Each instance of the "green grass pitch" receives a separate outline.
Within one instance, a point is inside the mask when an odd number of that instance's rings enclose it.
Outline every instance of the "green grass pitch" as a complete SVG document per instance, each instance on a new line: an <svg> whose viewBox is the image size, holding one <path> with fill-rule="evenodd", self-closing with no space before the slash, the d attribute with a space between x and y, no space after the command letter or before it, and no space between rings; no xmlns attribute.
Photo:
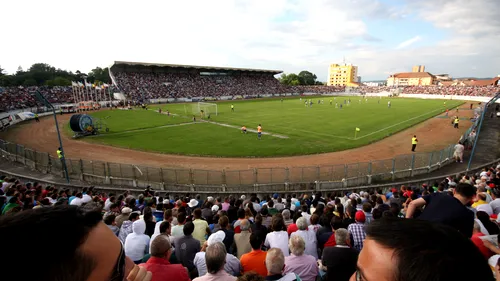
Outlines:
<svg viewBox="0 0 500 281"><path fill-rule="evenodd" d="M164 153L194 155L234 157L260 157L287 156L331 152L353 148L369 144L444 112L445 108L454 108L464 102L447 100L445 107L442 100L431 100L400 98L379 98L371 97L366 101L357 97L351 97L351 105L343 104L350 97L312 97L313 107L305 106L305 97L301 101L298 97L284 99L254 100L218 102L218 116L210 107L210 121L239 127L235 128L200 122L193 123L192 118L195 113L198 122L200 117L195 104L166 104L150 106L150 110L135 108L131 111L117 110L105 110L91 114L100 118L110 117L105 119L110 129L109 133L84 139L87 141L140 150ZM255 129L261 123L264 132L283 135L288 138L280 138L264 134L260 141L255 133L242 134L239 128L244 125L249 129ZM172 113L171 117L155 112L159 107ZM334 107L336 102L343 105L342 109ZM230 104L234 105L235 111L231 112ZM355 138L355 128L360 129ZM323 100L323 104L318 104L318 100ZM387 104L390 99L391 109Z"/></svg>

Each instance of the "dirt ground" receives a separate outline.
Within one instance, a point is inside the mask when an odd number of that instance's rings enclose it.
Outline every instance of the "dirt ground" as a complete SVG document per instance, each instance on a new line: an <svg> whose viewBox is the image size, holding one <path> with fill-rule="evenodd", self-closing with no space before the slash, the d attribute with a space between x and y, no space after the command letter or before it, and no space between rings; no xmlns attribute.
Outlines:
<svg viewBox="0 0 500 281"><path fill-rule="evenodd" d="M216 170L238 170L254 168L289 167L329 165L372 161L392 158L397 155L411 154L411 138L415 134L419 141L416 152L427 152L439 150L458 141L459 137L464 133L471 124L469 120L461 120L459 129L454 129L450 123L451 119L439 118L432 118L424 122L372 144L358 148L342 151L322 154L288 157L266 158L231 158L197 157L152 153L88 143L80 140L76 140L63 136L63 143L66 157L72 159L100 160L100 161L170 168L186 168ZM1 139L23 145L28 148L48 152L54 155L58 145L58 141L54 122L52 117L45 117L40 119L40 124L32 121L19 124L0 134ZM460 118L473 117L473 111L468 109L469 104L465 104L461 107L468 110L460 110L459 114ZM67 123L71 115L58 116L60 127ZM454 110L449 115L456 114Z"/></svg>

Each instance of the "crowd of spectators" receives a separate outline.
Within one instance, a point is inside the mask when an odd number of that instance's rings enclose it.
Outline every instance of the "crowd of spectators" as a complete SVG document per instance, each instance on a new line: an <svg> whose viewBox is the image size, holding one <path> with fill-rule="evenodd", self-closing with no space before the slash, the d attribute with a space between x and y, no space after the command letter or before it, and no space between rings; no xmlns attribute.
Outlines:
<svg viewBox="0 0 500 281"><path fill-rule="evenodd" d="M303 280L307 281L324 280L493 280L494 272L500 277L497 261L500 253L498 246L500 215L500 165L485 168L478 173L447 178L429 185L396 187L386 191L378 190L325 194L283 194L217 197L202 198L198 195L175 196L147 189L136 197L129 192L117 193L100 192L91 187L76 191L33 183L24 183L14 178L0 176L0 239L4 255L0 255L0 263L19 280L32 280L35 273L37 280L192 280ZM36 262L28 264L21 262L29 252L37 256Z"/></svg>
<svg viewBox="0 0 500 281"><path fill-rule="evenodd" d="M319 93L317 94L340 92L344 92L344 87L316 86L287 86L280 83L272 74L232 75L204 75L188 73L141 73L117 72L115 75L118 86L124 92L132 99L139 100L166 98L209 97L218 98L224 96L252 96L293 93Z"/></svg>
<svg viewBox="0 0 500 281"><path fill-rule="evenodd" d="M500 87L496 86L407 86L409 87L404 87L402 93L407 94L424 94L443 95L447 95L470 96L493 97L496 93L500 91Z"/></svg>
<svg viewBox="0 0 500 281"><path fill-rule="evenodd" d="M55 87L39 87L35 86L27 87L20 86L18 87L0 87L0 112L4 111L5 112L17 109L30 108L39 106L43 106L41 102L37 100L33 93L35 91L40 91L48 101L54 104L65 103L70 103L74 102L73 93L72 88L59 86Z"/></svg>
<svg viewBox="0 0 500 281"><path fill-rule="evenodd" d="M311 86L287 86L280 83L272 74L208 75L185 73L147 73L117 72L115 75L118 88L113 87L111 91L124 93L129 99L143 103L153 99L182 98L213 98L218 99L222 97L240 98L257 97L272 95L313 93L318 94L327 94L342 93L346 91L345 87L315 85ZM38 107L43 105L32 95L35 90L39 91L53 104L74 102L72 87L21 87L8 87L0 88L0 112L17 109ZM376 87L363 86L349 89L349 92L360 93L401 92L407 94L426 94L472 96L492 96L499 91L500 87L490 86L409 86L398 89L393 87L381 86Z"/></svg>

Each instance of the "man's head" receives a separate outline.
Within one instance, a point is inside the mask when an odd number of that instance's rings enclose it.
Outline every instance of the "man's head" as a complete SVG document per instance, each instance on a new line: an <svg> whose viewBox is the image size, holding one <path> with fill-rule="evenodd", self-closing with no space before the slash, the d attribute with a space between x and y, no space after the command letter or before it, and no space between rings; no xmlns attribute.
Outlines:
<svg viewBox="0 0 500 281"><path fill-rule="evenodd" d="M229 220L227 216L224 215L220 217L218 221L219 225L220 225L221 229L227 229L227 228L229 224Z"/></svg>
<svg viewBox="0 0 500 281"><path fill-rule="evenodd" d="M182 212L179 212L177 216L177 220L180 225L184 224L186 221L186 213Z"/></svg>
<svg viewBox="0 0 500 281"><path fill-rule="evenodd" d="M220 242L217 242L207 247L205 257L206 264L207 270L209 273L214 274L220 271L224 267L226 258L226 249L224 244Z"/></svg>
<svg viewBox="0 0 500 281"><path fill-rule="evenodd" d="M250 227L250 224L248 220L247 219L243 219L242 221L241 219L240 226L240 230L243 231L248 231Z"/></svg>
<svg viewBox="0 0 500 281"><path fill-rule="evenodd" d="M292 254L296 256L300 256L304 253L305 247L305 242L304 240L301 236L297 235L293 235L289 240L289 248Z"/></svg>
<svg viewBox="0 0 500 281"><path fill-rule="evenodd" d="M350 245L350 236L347 230L343 228L342 228L335 230L335 240L337 245L347 246Z"/></svg>
<svg viewBox="0 0 500 281"><path fill-rule="evenodd" d="M238 219L244 219L245 217L245 210L241 208L239 210L238 208L237 215Z"/></svg>
<svg viewBox="0 0 500 281"><path fill-rule="evenodd" d="M162 234L166 234L170 235L171 231L171 226L170 222L166 221L163 221L160 225L159 230L160 228L160 233Z"/></svg>
<svg viewBox="0 0 500 281"><path fill-rule="evenodd" d="M267 251L265 262L268 273L268 275L272 275L281 274L284 269L285 264L285 260L283 252L278 248L272 248Z"/></svg>
<svg viewBox="0 0 500 281"><path fill-rule="evenodd" d="M364 242L364 246L358 258L358 270L349 280L356 280L356 274L364 280L396 281L400 280L411 281L438 280L442 281L455 280L493 280L492 272L483 256L472 242L456 230L442 224L435 224L427 221L392 218L384 218L370 223L366 230L367 237ZM429 237L423 240L422 237Z"/></svg>
<svg viewBox="0 0 500 281"><path fill-rule="evenodd" d="M252 233L250 236L250 244L253 250L257 250L261 249L262 245L264 242L264 240L262 236L257 233Z"/></svg>
<svg viewBox="0 0 500 281"><path fill-rule="evenodd" d="M166 235L159 235L152 241L151 246L151 256L160 258L164 258L165 260L169 260L172 253L172 248L169 239Z"/></svg>
<svg viewBox="0 0 500 281"><path fill-rule="evenodd" d="M198 208L194 210L193 215L195 219L200 219L202 214L201 210L202 209Z"/></svg>
<svg viewBox="0 0 500 281"><path fill-rule="evenodd" d="M194 224L191 222L189 222L185 224L183 228L183 232L185 236L188 236L192 234L194 230Z"/></svg>
<svg viewBox="0 0 500 281"><path fill-rule="evenodd" d="M307 222L306 218L302 217L301 217L297 219L296 224L298 229L301 230L306 230L308 225L307 226Z"/></svg>
<svg viewBox="0 0 500 281"><path fill-rule="evenodd" d="M455 187L453 192L455 197L461 197L465 200L469 200L470 201L476 193L476 188L473 186L469 184L465 183L460 183Z"/></svg>
<svg viewBox="0 0 500 281"><path fill-rule="evenodd" d="M140 217L138 213L131 213L129 217L130 222L131 221L135 221L139 219Z"/></svg>
<svg viewBox="0 0 500 281"><path fill-rule="evenodd" d="M54 280L99 281L109 280L118 275L122 277L127 275L133 266L133 262L122 254L123 249L120 242L112 231L101 221L102 217L100 211L86 211L75 206L62 205L53 207L42 208L24 211L11 216L4 216L0 218L0 241L30 241L30 243L4 243L3 248L10 255L0 255L0 265L10 269L17 274L17 280L32 280L35 271L37 280ZM33 245L37 245L37 251L51 253L51 259L41 259L30 265L30 271L26 271L25 264L19 261L25 259L25 255L32 250ZM33 236L33 229L36 229L37 234ZM54 247L54 245L64 245L64 247Z"/></svg>

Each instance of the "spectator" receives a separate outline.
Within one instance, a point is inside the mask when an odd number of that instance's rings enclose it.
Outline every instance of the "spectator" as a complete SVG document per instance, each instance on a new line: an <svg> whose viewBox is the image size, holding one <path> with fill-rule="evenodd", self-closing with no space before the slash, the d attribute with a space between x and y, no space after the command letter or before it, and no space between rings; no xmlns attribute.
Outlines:
<svg viewBox="0 0 500 281"><path fill-rule="evenodd" d="M108 215L104 220L104 222L117 237L119 233L119 228L116 226L115 217L114 215Z"/></svg>
<svg viewBox="0 0 500 281"><path fill-rule="evenodd" d="M442 193L434 193L412 201L409 205L406 216L408 218L412 218L416 208L426 206L419 219L443 223L455 228L467 237L471 238L474 220L474 213L465 206L471 201L476 192L475 188L471 185L463 183L459 183L453 191L453 197Z"/></svg>
<svg viewBox="0 0 500 281"><path fill-rule="evenodd" d="M263 237L267 237L266 236L268 233L268 228L263 225L262 224L262 216L259 214L255 216L255 222L256 223L252 224L251 231L253 233L258 234Z"/></svg>
<svg viewBox="0 0 500 281"><path fill-rule="evenodd" d="M366 237L365 228L365 213L362 211L357 211L355 217L355 223L348 226L348 231L351 236L351 239L350 239L353 243L353 248L359 251L363 250L363 244Z"/></svg>
<svg viewBox="0 0 500 281"><path fill-rule="evenodd" d="M248 272L237 278L238 281L265 281L265 279L264 277L260 275L255 272Z"/></svg>
<svg viewBox="0 0 500 281"><path fill-rule="evenodd" d="M409 220L393 218L387 218L374 221L367 227L367 237L358 259L357 270L350 280L383 280L392 281L403 280L407 281L426 280L438 280L442 281L453 280L494 280L492 272L484 258L474 245L468 239L451 227L422 220ZM425 237L430 239L421 239Z"/></svg>
<svg viewBox="0 0 500 281"><path fill-rule="evenodd" d="M124 255L122 245L108 227L101 222L102 218L100 210L85 210L72 206L61 205L48 208L41 208L23 211L13 215L0 217L0 241L10 241L11 243L4 243L2 249L9 255L0 255L0 261L2 267L15 272L16 280L22 281L33 280L33 275L36 271L36 280L46 281L55 280L70 280L81 281L88 280L92 276L99 276L104 280L124 280L134 268L134 273L138 271L128 257ZM42 258L30 265L30 270L26 270L26 264L18 261L25 259L26 252L33 248L29 243L12 243L15 241L30 241L37 245L38 250L45 253L51 253L50 258ZM53 247L58 243L65 247ZM33 229L37 230L37 234L33 236ZM145 273L143 268L141 274Z"/></svg>
<svg viewBox="0 0 500 281"><path fill-rule="evenodd" d="M183 232L184 236L180 237L175 240L175 252L176 258L180 261L182 265L188 269L190 278L192 279L198 276L197 270L193 262L196 254L200 251L201 247L200 248L199 240L193 238L192 234L195 228L193 222L189 222L184 225Z"/></svg>
<svg viewBox="0 0 500 281"><path fill-rule="evenodd" d="M491 190L491 195L493 200L489 203L492 208L494 214L498 215L499 213L500 215L500 190L497 188L495 188Z"/></svg>
<svg viewBox="0 0 500 281"><path fill-rule="evenodd" d="M73 199L71 200L70 201L70 205L79 206L81 206L83 204L82 195L83 197L82 193L77 193Z"/></svg>
<svg viewBox="0 0 500 281"><path fill-rule="evenodd" d="M129 217L129 220L123 222L119 232L119 240L123 243L121 244L125 244L126 238L129 234L133 232L133 222L137 221L139 218L139 214L135 213L131 213Z"/></svg>
<svg viewBox="0 0 500 281"><path fill-rule="evenodd" d="M178 224L172 227L171 234L174 238L180 237L184 235L183 230L184 226L186 222L186 214L183 212L179 212L177 216L177 220Z"/></svg>
<svg viewBox="0 0 500 281"><path fill-rule="evenodd" d="M316 233L313 231L308 230L308 226L305 218L303 217L302 217L298 219L296 223L299 230L291 234L290 238L292 238L296 236L299 236L303 238L305 245L305 254L313 256L316 260L318 258L317 247L318 249L317 242ZM301 276L300 273L299 276Z"/></svg>
<svg viewBox="0 0 500 281"><path fill-rule="evenodd" d="M218 243L222 243L225 237L225 233L220 230L211 235L207 241L203 246L200 252L196 254L193 262L197 269L199 276L204 276L207 272L206 257L206 248ZM226 259L224 265L224 270L229 274L235 276L239 275L241 271L241 267L240 262L235 256L226 252Z"/></svg>
<svg viewBox="0 0 500 281"><path fill-rule="evenodd" d="M123 223L123 222L129 219L131 212L132 214L132 209L127 207L125 207L121 210L121 214L119 215L115 218L116 226L120 229Z"/></svg>
<svg viewBox="0 0 500 281"><path fill-rule="evenodd" d="M210 234L210 230L207 222L201 219L201 209L198 208L193 211L194 218L193 222L194 226L193 238L197 239L200 243L200 247L206 241L205 236L205 235ZM197 205L194 202L190 202L192 206L193 205Z"/></svg>
<svg viewBox="0 0 500 281"><path fill-rule="evenodd" d="M132 227L133 232L127 235L124 246L125 254L133 260L135 264L140 264L144 255L149 254L149 248L150 236L143 234L145 233L146 225L144 220L138 220L133 222Z"/></svg>
<svg viewBox="0 0 500 281"><path fill-rule="evenodd" d="M173 250L170 241L167 236L159 235L152 240L151 247L151 256L146 263L139 264L144 268L152 273L152 277L151 281L175 280L184 281L190 281L187 270L182 265L178 264L170 264L169 260L173 252ZM166 221L162 223L169 224Z"/></svg>
<svg viewBox="0 0 500 281"><path fill-rule="evenodd" d="M271 248L267 253L265 263L267 269L268 275L265 280L274 281L301 281L300 277L296 274L291 272L287 274L283 275L283 271L285 267L285 258L283 253L280 248Z"/></svg>
<svg viewBox="0 0 500 281"><path fill-rule="evenodd" d="M365 215L365 225L368 225L373 219L372 210L372 206L370 202L365 202L364 204L363 202L362 208Z"/></svg>
<svg viewBox="0 0 500 281"><path fill-rule="evenodd" d="M162 235L166 236L172 244L173 238L172 236L171 238L171 223L167 221L163 221L161 222L160 222L158 230L155 230L155 232L152 236L150 240L150 254L151 252L151 246L153 242L153 241L157 236Z"/></svg>
<svg viewBox="0 0 500 281"><path fill-rule="evenodd" d="M288 241L288 235L285 229L284 223L282 217L276 215L272 218L272 222L271 227L272 231L266 236L264 244L267 248L278 248L282 250L283 255L289 256Z"/></svg>
<svg viewBox="0 0 500 281"><path fill-rule="evenodd" d="M235 233L231 230L227 228L229 228L229 222L228 217L224 215L220 217L218 221L221 229L225 234L225 237L223 242L226 247L226 252L230 253L232 252L232 248L234 241L234 237Z"/></svg>
<svg viewBox="0 0 500 281"><path fill-rule="evenodd" d="M265 265L265 261L267 253L261 250L264 242L263 237L256 233L252 233L250 236L250 244L252 248L252 251L248 253L241 256L240 260L242 268L242 272L246 273L247 272L254 271L263 277L267 276L267 270Z"/></svg>
<svg viewBox="0 0 500 281"><path fill-rule="evenodd" d="M298 275L302 280L307 281L315 281L318 274L317 258L306 253L305 252L306 247L306 243L302 236L296 235L290 238L289 242L289 246L291 255L285 258L285 266L284 273L294 273Z"/></svg>
<svg viewBox="0 0 500 281"><path fill-rule="evenodd" d="M193 281L235 281L237 278L228 274L224 269L224 266L226 262L226 250L224 245L221 241L207 247L205 256L207 272L206 274L200 277L194 279Z"/></svg>
<svg viewBox="0 0 500 281"><path fill-rule="evenodd" d="M494 253L485 246L482 239L479 237L483 237L486 235L481 232L481 229L479 223L475 221L474 223L473 230L473 234L471 238L471 240L481 253L486 259L489 259Z"/></svg>
<svg viewBox="0 0 500 281"><path fill-rule="evenodd" d="M251 234L249 230L250 229L250 225L249 221L245 219L246 220L242 220L240 224L240 228L241 232L236 234L234 234L234 245L236 249L237 254L237 258L240 259L244 254L248 253L252 250L251 246L249 242Z"/></svg>
<svg viewBox="0 0 500 281"><path fill-rule="evenodd" d="M289 225L293 224L293 220L291 218L291 213L289 209L284 209L282 212L282 214L286 228L287 227L288 229Z"/></svg>
<svg viewBox="0 0 500 281"><path fill-rule="evenodd" d="M339 281L348 281L350 277L356 270L356 266L359 252L349 247L351 243L349 232L345 229L341 228L336 230L335 234L335 239L337 243L334 247L328 247L323 250L321 262L324 267L326 267L326 281L338 280Z"/></svg>

